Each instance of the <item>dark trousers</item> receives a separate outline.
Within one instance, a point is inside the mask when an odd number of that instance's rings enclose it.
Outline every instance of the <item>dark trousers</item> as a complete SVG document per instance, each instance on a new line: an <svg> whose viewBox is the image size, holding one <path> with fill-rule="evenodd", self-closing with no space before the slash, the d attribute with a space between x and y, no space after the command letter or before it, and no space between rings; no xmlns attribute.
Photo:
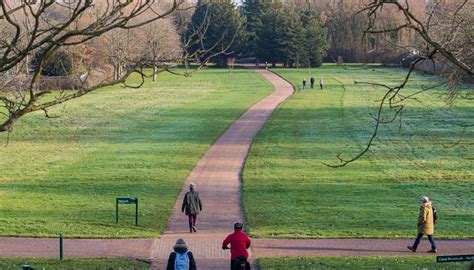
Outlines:
<svg viewBox="0 0 474 270"><path fill-rule="evenodd" d="M323 84L320 84L320 88L322 91L323 87Z"/></svg>
<svg viewBox="0 0 474 270"><path fill-rule="evenodd" d="M413 248L416 250L419 244L423 237L423 235L422 233L418 233L418 235L413 245ZM434 239L432 235L427 235L429 240L431 244L431 248L432 250L436 249L436 245Z"/></svg>
<svg viewBox="0 0 474 270"><path fill-rule="evenodd" d="M236 264L237 260L231 260L231 264L230 267L231 265L230 269L233 270L240 270L242 269L238 269L236 266ZM245 268L246 269L250 269L247 264Z"/></svg>
<svg viewBox="0 0 474 270"><path fill-rule="evenodd" d="M197 215L195 214L193 215L188 215L188 219L189 225L190 230L192 230L192 227L196 225L197 217Z"/></svg>

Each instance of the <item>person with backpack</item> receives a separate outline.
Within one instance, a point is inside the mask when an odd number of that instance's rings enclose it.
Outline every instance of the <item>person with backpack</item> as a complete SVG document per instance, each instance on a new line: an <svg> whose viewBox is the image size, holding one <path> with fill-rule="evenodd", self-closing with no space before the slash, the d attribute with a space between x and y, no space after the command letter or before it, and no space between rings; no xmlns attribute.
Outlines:
<svg viewBox="0 0 474 270"><path fill-rule="evenodd" d="M195 232L197 232L196 224L197 220L197 216L202 210L202 203L199 196L198 192L195 191L196 185L197 184L191 183L189 187L190 191L185 194L182 205L182 212L186 212L185 213L188 217L189 227L190 233Z"/></svg>
<svg viewBox="0 0 474 270"><path fill-rule="evenodd" d="M432 207L432 203L426 195L422 197L417 225L418 227L418 235L413 245L414 246L407 246L408 249L414 252L416 252L418 246L423 236L423 235L427 235L429 240L431 244L431 250L427 251L430 253L437 253L436 245L433 236L434 232L435 216L437 219L437 211Z"/></svg>
<svg viewBox="0 0 474 270"><path fill-rule="evenodd" d="M196 262L191 251L189 251L187 245L183 239L178 239L174 247L174 251L170 254L167 265L167 270L197 270Z"/></svg>
<svg viewBox="0 0 474 270"><path fill-rule="evenodd" d="M248 256L247 248L250 248L251 241L247 235L242 231L244 225L240 222L236 222L234 225L234 232L226 237L222 244L222 249L229 249L228 245L230 244L231 258L231 265L230 270L242 270L241 265L245 265L244 270L250 270L250 265L247 260Z"/></svg>

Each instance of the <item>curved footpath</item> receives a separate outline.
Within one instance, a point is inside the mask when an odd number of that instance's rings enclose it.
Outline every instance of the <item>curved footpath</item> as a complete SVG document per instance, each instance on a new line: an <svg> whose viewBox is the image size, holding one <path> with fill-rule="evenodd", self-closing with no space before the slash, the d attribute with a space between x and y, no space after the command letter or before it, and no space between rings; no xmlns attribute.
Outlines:
<svg viewBox="0 0 474 270"><path fill-rule="evenodd" d="M280 77L266 70L256 70L275 86L275 91L269 96L257 103L228 128L201 159L188 177L177 200L166 231L160 239L66 239L64 243L64 257L126 257L152 260L151 269L164 269L166 260L177 238L184 238L195 257L199 269L229 269L229 252L220 249L221 242L227 234L232 232L234 221L243 219L241 204L241 172L253 139L276 107L293 93L293 87ZM306 256L358 256L381 255L429 255L425 253L411 253L405 248L413 240L351 239L303 239L299 240L281 239L254 239L251 252L252 262L259 257ZM58 257L58 239L20 238L0 238L0 257ZM195 183L203 201L204 211L198 216L198 233L189 234L186 216L180 210L182 199L191 182ZM474 240L437 240L439 254L461 254L474 253ZM423 251L430 247L424 240L418 250Z"/></svg>

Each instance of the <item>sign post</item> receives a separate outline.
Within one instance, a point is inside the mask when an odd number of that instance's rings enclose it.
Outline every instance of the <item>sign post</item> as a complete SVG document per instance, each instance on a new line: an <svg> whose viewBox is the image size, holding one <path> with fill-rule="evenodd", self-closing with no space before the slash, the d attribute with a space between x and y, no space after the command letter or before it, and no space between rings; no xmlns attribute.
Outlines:
<svg viewBox="0 0 474 270"><path fill-rule="evenodd" d="M62 233L60 233L59 238L59 258L62 262L63 258L63 244L64 234Z"/></svg>
<svg viewBox="0 0 474 270"><path fill-rule="evenodd" d="M119 204L135 204L135 225L138 226L138 198L136 197L117 197L116 200L116 224L118 224L119 220L119 207L118 209Z"/></svg>

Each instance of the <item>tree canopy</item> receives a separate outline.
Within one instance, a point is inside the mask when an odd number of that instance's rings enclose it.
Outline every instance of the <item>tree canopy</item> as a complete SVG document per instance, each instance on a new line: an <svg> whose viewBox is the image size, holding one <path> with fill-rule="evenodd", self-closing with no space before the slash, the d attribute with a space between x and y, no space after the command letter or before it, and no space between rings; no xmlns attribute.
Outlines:
<svg viewBox="0 0 474 270"><path fill-rule="evenodd" d="M206 49L206 53L198 55L197 60L201 62L207 62L209 58L213 57L217 65L221 67L226 66L228 57L235 56L237 51L242 43L244 34L243 30L244 22L244 18L240 13L238 9L232 0L213 0L207 1L203 0L199 0L195 11L188 27L188 35L192 45L189 49L192 53ZM221 51L227 51L223 55Z"/></svg>
<svg viewBox="0 0 474 270"><path fill-rule="evenodd" d="M257 0L248 0L244 2L242 9L247 20L246 29L246 44L247 54L255 56L261 61L269 62L274 65L278 62L282 62L286 67L311 66L320 66L327 46L323 27L316 12L290 2L286 3L279 1Z"/></svg>

